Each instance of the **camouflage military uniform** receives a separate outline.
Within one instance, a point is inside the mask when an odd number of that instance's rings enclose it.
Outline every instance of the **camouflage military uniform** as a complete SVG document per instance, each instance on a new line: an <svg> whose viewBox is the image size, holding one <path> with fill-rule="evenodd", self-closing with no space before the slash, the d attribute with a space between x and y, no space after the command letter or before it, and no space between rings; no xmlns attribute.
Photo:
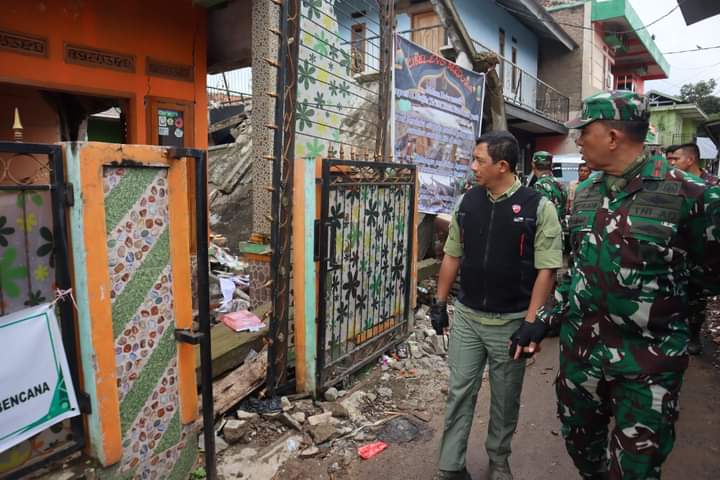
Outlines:
<svg viewBox="0 0 720 480"><path fill-rule="evenodd" d="M566 215L567 195L567 191L563 185L555 178L549 170L551 169L553 156L549 152L540 151L533 154L533 163L540 168L546 169L548 171L541 173L532 187L542 195L549 199L555 206L559 221L563 223Z"/></svg>
<svg viewBox="0 0 720 480"><path fill-rule="evenodd" d="M701 353L699 337L702 325L705 321L706 315L707 301L706 297L701 294L703 286L691 284L690 286L688 307L689 311L688 319L690 330L691 339L695 338L699 349L692 353ZM703 169L701 173L700 178L704 181L706 185L713 186L720 184L720 179Z"/></svg>
<svg viewBox="0 0 720 480"><path fill-rule="evenodd" d="M560 348L560 366L556 383L558 410L567 449L582 477L588 479L638 480L659 479L661 464L670 452L675 438L674 425L678 411L678 397L688 360L686 349L688 340L687 305L689 278L693 276L703 279L704 293L720 291L720 189L706 188L692 177L670 167L665 160L640 157L619 178L600 173L579 184L569 224L573 255L567 283L558 290L558 305L554 312L561 317ZM570 128L580 128L597 119L646 120L643 97L627 92L597 95L585 100L583 116L586 123L569 123ZM608 447L608 426L611 415L616 420Z"/></svg>

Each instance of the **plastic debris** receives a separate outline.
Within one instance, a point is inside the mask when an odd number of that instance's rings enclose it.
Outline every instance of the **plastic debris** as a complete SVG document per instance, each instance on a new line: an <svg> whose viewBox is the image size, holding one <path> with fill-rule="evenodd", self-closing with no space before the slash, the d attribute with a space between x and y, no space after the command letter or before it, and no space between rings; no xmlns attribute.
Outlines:
<svg viewBox="0 0 720 480"><path fill-rule="evenodd" d="M358 448L358 453L361 458L365 460L369 459L375 456L387 448L387 444L381 441L371 443Z"/></svg>

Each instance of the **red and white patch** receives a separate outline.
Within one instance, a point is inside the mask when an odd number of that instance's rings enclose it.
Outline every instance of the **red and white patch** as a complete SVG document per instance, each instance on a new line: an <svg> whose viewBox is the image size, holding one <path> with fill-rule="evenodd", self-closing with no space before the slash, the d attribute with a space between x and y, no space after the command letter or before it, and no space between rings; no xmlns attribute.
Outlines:
<svg viewBox="0 0 720 480"><path fill-rule="evenodd" d="M520 213L521 211L521 205L515 204L511 206L513 211L516 215Z"/></svg>

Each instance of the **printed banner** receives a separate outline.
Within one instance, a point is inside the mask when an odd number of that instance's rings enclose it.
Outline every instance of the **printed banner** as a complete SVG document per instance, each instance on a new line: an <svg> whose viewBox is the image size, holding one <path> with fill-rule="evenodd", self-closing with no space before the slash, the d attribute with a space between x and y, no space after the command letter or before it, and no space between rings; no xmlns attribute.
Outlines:
<svg viewBox="0 0 720 480"><path fill-rule="evenodd" d="M472 155L481 122L485 75L461 68L396 34L395 63L395 127L396 131L395 158L400 162L417 164L420 182L419 199L419 211L425 213L450 213L459 195L463 191L469 172Z"/></svg>
<svg viewBox="0 0 720 480"><path fill-rule="evenodd" d="M80 414L56 317L52 305L44 304L0 317L0 453L63 420Z"/></svg>

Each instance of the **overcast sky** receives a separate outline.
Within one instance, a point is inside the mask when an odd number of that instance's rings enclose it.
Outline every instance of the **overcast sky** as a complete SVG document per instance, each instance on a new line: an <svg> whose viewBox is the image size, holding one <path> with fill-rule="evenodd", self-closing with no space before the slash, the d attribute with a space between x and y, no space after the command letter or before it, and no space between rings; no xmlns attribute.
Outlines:
<svg viewBox="0 0 720 480"><path fill-rule="evenodd" d="M690 26L686 26L682 12L678 8L667 17L648 28L648 32L655 35L655 41L662 53L680 50L695 49L697 45L704 47L720 45L720 15L709 18ZM715 78L720 85L720 49L670 55L664 55L670 66L670 74L668 80L646 81L646 91L652 89L659 90L669 94L678 94L682 84ZM631 0L631 3L643 22L647 24L654 21L678 5L678 0ZM716 94L720 91L719 87Z"/></svg>

